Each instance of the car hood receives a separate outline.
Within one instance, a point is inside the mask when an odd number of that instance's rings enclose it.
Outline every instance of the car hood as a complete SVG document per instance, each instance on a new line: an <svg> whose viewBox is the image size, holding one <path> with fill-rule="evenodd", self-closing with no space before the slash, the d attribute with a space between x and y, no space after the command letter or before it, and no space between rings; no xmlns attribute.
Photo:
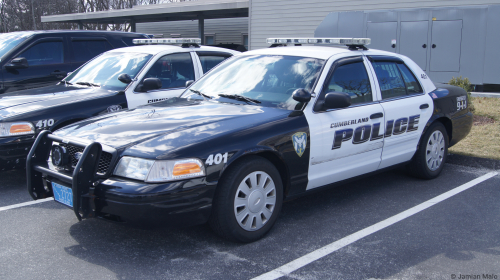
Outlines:
<svg viewBox="0 0 500 280"><path fill-rule="evenodd" d="M5 118L16 115L37 110L45 109L63 104L74 102L78 100L92 98L96 96L96 94L109 94L116 93L113 91L108 91L101 88L93 87L67 86L60 84L61 85L56 85L4 94L0 94L0 118Z"/></svg>
<svg viewBox="0 0 500 280"><path fill-rule="evenodd" d="M136 156L157 157L163 154L170 153L174 150L201 142L207 139L228 135L229 131L241 130L259 124L288 116L291 112L286 110L252 105L244 105L211 101L191 101L181 98L173 98L167 101L93 118L78 122L55 132L57 136L88 142L94 141L114 148L118 150L127 150Z"/></svg>

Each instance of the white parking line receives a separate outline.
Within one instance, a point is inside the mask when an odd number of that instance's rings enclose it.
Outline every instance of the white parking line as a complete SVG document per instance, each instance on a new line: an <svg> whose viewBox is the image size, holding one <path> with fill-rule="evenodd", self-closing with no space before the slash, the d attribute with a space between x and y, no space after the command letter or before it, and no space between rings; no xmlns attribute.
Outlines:
<svg viewBox="0 0 500 280"><path fill-rule="evenodd" d="M8 206L0 207L0 212L8 210L22 207L32 205L54 200L53 197L48 197L50 198L40 199L37 200L21 203Z"/></svg>
<svg viewBox="0 0 500 280"><path fill-rule="evenodd" d="M329 244L310 253L288 263L271 271L254 278L251 280L267 280L276 279L287 275L294 271L311 263L340 249L365 237L389 226L407 218L436 204L445 200L499 174L496 172L491 172L451 190L409 209L371 226L354 233L339 240Z"/></svg>

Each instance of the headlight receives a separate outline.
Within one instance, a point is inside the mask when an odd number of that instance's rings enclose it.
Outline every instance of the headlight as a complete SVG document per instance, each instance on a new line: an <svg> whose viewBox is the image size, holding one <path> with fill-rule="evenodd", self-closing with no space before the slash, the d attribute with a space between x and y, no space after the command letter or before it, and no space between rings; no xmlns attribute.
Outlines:
<svg viewBox="0 0 500 280"><path fill-rule="evenodd" d="M122 157L115 169L114 174L120 176L144 181L154 183L171 181L184 179L204 176L205 174L204 164L198 159L166 160L151 160L128 157Z"/></svg>
<svg viewBox="0 0 500 280"><path fill-rule="evenodd" d="M12 136L33 134L35 133L35 129L32 123L28 122L7 122L5 123L0 123L0 137Z"/></svg>

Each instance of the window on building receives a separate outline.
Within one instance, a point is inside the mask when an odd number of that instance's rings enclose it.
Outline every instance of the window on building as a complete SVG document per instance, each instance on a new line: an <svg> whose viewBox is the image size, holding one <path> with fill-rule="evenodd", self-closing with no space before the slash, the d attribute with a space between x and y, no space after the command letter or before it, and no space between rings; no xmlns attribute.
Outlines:
<svg viewBox="0 0 500 280"><path fill-rule="evenodd" d="M242 35L242 46L243 44L248 51L249 48L249 41L248 43L249 39L248 34L244 33Z"/></svg>
<svg viewBox="0 0 500 280"><path fill-rule="evenodd" d="M64 59L63 42L55 41L51 42L42 42L35 45L26 50L17 56L26 58L30 66L43 65L57 64L64 63Z"/></svg>
<svg viewBox="0 0 500 280"><path fill-rule="evenodd" d="M207 45L214 45L215 43L215 34L205 34L205 39L204 44Z"/></svg>

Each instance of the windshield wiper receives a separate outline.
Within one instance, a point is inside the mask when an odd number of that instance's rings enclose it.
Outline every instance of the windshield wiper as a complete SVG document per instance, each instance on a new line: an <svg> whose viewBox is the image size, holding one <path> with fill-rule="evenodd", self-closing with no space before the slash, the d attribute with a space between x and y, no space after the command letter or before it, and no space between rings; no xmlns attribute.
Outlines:
<svg viewBox="0 0 500 280"><path fill-rule="evenodd" d="M192 89L188 89L191 91L194 93L195 93L205 98L212 99L212 97L208 95L204 94L199 91Z"/></svg>
<svg viewBox="0 0 500 280"><path fill-rule="evenodd" d="M77 82L76 84L80 85L91 86L96 87L100 87L100 85L88 82Z"/></svg>
<svg viewBox="0 0 500 280"><path fill-rule="evenodd" d="M219 96L231 99L234 99L240 101L251 102L256 104L258 103L262 103L258 100L247 97L239 95L220 94L218 94Z"/></svg>

